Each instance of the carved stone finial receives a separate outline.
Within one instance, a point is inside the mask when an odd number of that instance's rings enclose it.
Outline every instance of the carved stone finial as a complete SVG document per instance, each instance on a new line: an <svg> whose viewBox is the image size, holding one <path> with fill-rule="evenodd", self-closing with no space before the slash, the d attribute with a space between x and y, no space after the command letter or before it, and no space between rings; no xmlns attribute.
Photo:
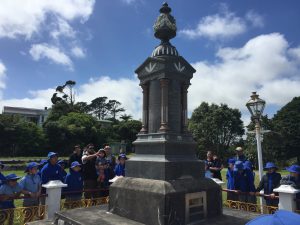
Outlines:
<svg viewBox="0 0 300 225"><path fill-rule="evenodd" d="M162 43L168 43L170 39L174 38L176 35L177 28L176 26L176 22L173 16L170 14L171 10L171 9L165 1L160 9L160 14L157 19L154 25L154 36L162 41Z"/></svg>

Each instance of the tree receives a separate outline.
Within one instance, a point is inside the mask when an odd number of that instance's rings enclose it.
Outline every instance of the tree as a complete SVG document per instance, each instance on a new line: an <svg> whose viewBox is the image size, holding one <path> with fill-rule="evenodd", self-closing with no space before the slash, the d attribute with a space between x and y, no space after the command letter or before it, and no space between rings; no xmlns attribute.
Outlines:
<svg viewBox="0 0 300 225"><path fill-rule="evenodd" d="M119 101L115 100L109 100L107 104L108 110L109 110L111 115L114 120L115 120L117 115L121 112L124 112L125 110L124 108L120 107L121 103Z"/></svg>
<svg viewBox="0 0 300 225"><path fill-rule="evenodd" d="M273 120L274 131L278 133L281 137L281 141L282 151L285 157L282 159L290 159L296 157L299 165L300 163L300 97L295 97L275 114Z"/></svg>
<svg viewBox="0 0 300 225"><path fill-rule="evenodd" d="M206 150L212 150L222 157L226 154L225 150L226 150L238 140L244 133L243 122L241 119L241 114L239 110L230 108L225 104L218 105L214 104L209 105L208 103L204 102L193 111L191 119L189 121L189 129L193 135L198 144L198 149L200 157L204 157Z"/></svg>
<svg viewBox="0 0 300 225"><path fill-rule="evenodd" d="M89 106L90 112L92 112L100 121L100 119L104 119L107 115L109 111L108 110L106 101L107 99L107 97L100 97L93 99L90 105Z"/></svg>
<svg viewBox="0 0 300 225"><path fill-rule="evenodd" d="M124 114L120 116L120 119L124 120L122 121L127 121L132 119L132 116L127 114Z"/></svg>

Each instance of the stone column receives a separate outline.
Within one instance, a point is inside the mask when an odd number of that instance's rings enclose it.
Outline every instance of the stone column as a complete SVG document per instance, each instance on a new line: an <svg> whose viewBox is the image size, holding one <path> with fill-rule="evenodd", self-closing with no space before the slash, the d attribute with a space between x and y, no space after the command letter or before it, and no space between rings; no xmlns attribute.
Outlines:
<svg viewBox="0 0 300 225"><path fill-rule="evenodd" d="M188 90L187 90L189 86L188 84L183 84L182 87L181 91L182 101L182 132L187 132L187 125L188 121L187 116L187 96Z"/></svg>
<svg viewBox="0 0 300 225"><path fill-rule="evenodd" d="M160 79L161 93L161 123L159 131L162 132L166 132L168 129L169 131L168 122L168 88L169 80L167 79Z"/></svg>
<svg viewBox="0 0 300 225"><path fill-rule="evenodd" d="M296 194L300 192L300 190L296 189L289 185L282 185L272 191L280 193L279 194L279 206L278 204L279 209L282 209L294 212L296 209L296 204L295 197L296 199Z"/></svg>
<svg viewBox="0 0 300 225"><path fill-rule="evenodd" d="M149 85L148 83L146 84L142 84L141 86L143 90L143 111L142 124L142 128L140 132L144 134L148 132L148 124L149 116L148 118L149 110Z"/></svg>
<svg viewBox="0 0 300 225"><path fill-rule="evenodd" d="M63 187L67 187L67 184L62 183L60 180L53 180L55 181L50 181L46 184L42 185L42 187L46 188L46 193L48 196L46 197L46 201L45 203L47 207L46 212L46 219L53 219L56 212L60 211L61 196L61 192Z"/></svg>

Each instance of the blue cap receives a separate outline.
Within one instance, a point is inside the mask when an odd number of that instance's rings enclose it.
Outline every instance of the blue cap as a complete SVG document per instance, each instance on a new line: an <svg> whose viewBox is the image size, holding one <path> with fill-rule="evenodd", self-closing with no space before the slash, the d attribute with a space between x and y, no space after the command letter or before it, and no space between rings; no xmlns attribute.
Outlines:
<svg viewBox="0 0 300 225"><path fill-rule="evenodd" d="M71 163L71 168L73 168L77 166L81 166L81 164L77 161L75 161Z"/></svg>
<svg viewBox="0 0 300 225"><path fill-rule="evenodd" d="M241 161L236 161L234 167L234 171L237 171L245 169L244 168L243 162Z"/></svg>
<svg viewBox="0 0 300 225"><path fill-rule="evenodd" d="M57 164L62 165L62 164L66 166L67 164L65 160L59 160L57 163Z"/></svg>
<svg viewBox="0 0 300 225"><path fill-rule="evenodd" d="M31 169L39 166L39 164L35 162L31 162L27 164L26 169L24 172L27 172Z"/></svg>
<svg viewBox="0 0 300 225"><path fill-rule="evenodd" d="M126 154L122 154L124 153L120 154L118 157L118 161L119 160L122 158L125 158L123 159L127 160Z"/></svg>
<svg viewBox="0 0 300 225"><path fill-rule="evenodd" d="M286 168L287 171L296 173L300 174L300 166L296 165L292 165L292 166Z"/></svg>
<svg viewBox="0 0 300 225"><path fill-rule="evenodd" d="M297 214L290 211L282 210L277 210L274 214L270 215L265 215L259 216L252 220L247 223L246 225L294 225L299 224L300 219L300 215Z"/></svg>
<svg viewBox="0 0 300 225"><path fill-rule="evenodd" d="M232 158L228 160L228 164L235 164L235 159Z"/></svg>
<svg viewBox="0 0 300 225"><path fill-rule="evenodd" d="M3 169L5 165L0 161L0 167Z"/></svg>
<svg viewBox="0 0 300 225"><path fill-rule="evenodd" d="M249 169L252 170L253 168L253 163L252 165L251 161L248 161L248 160L243 163L245 164L243 164L245 169Z"/></svg>
<svg viewBox="0 0 300 225"><path fill-rule="evenodd" d="M45 165L48 161L47 159L42 159L39 164L41 167L41 165Z"/></svg>
<svg viewBox="0 0 300 225"><path fill-rule="evenodd" d="M5 177L6 182L7 181L12 180L17 180L21 178L22 177L20 177L15 174L10 174L6 176Z"/></svg>
<svg viewBox="0 0 300 225"><path fill-rule="evenodd" d="M276 163L271 162L267 162L265 168L263 169L268 169L273 168L278 169L278 167L274 164Z"/></svg>
<svg viewBox="0 0 300 225"><path fill-rule="evenodd" d="M53 152L49 152L47 156L48 158L49 159L50 159L55 156L57 156L57 153Z"/></svg>

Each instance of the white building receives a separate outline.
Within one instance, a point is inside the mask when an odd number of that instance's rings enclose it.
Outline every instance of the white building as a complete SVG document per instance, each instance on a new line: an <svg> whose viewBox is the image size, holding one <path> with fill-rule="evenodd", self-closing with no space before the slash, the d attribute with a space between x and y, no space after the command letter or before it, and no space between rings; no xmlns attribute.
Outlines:
<svg viewBox="0 0 300 225"><path fill-rule="evenodd" d="M8 115L18 115L24 118L28 121L30 121L35 123L38 125L42 126L43 123L46 119L48 115L49 111L46 106L44 109L25 108L21 107L16 107L4 106L3 111L2 113Z"/></svg>

